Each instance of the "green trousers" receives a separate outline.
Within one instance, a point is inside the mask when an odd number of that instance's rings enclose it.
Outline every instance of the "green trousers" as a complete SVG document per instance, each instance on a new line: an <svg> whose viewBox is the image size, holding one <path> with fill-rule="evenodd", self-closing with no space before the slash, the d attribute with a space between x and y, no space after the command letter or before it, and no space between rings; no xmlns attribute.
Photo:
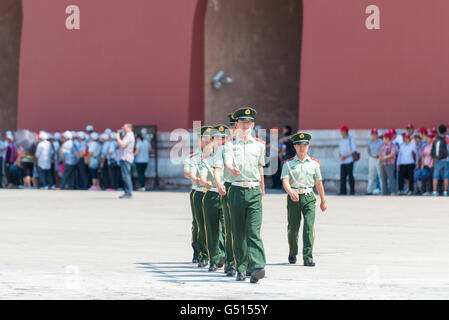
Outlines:
<svg viewBox="0 0 449 320"><path fill-rule="evenodd" d="M259 187L250 189L236 186L231 186L228 194L229 198L229 207L230 209L235 261L237 271L245 273L248 268L253 271L257 269L261 269L265 267L266 261L263 243L260 235L262 220L262 193Z"/></svg>
<svg viewBox="0 0 449 320"><path fill-rule="evenodd" d="M206 242L211 266L212 265L217 264L222 256L224 256L224 253L220 247L220 238L222 238L222 222L221 222L223 213L220 199L220 195L216 192L211 191L207 191L203 199L203 210L205 226L206 236Z"/></svg>
<svg viewBox="0 0 449 320"><path fill-rule="evenodd" d="M208 252L206 242L206 235L204 219L203 210L203 198L206 193L199 191L195 191L193 198L195 216L196 222L198 226L198 231L197 236L199 252L200 252L199 257L202 260L208 260Z"/></svg>
<svg viewBox="0 0 449 320"><path fill-rule="evenodd" d="M195 190L192 189L189 194L191 210L192 214L192 240L191 244L193 249L193 258L199 259L200 257L200 252L198 238L198 226L197 221L195 216L194 203L194 196Z"/></svg>
<svg viewBox="0 0 449 320"><path fill-rule="evenodd" d="M228 194L221 197L221 199L224 221L223 225L224 227L224 245L226 257L226 261L229 267L234 267L235 263L233 249L232 230L230 214L229 207ZM227 194L231 185L229 182L226 182L225 185Z"/></svg>
<svg viewBox="0 0 449 320"><path fill-rule="evenodd" d="M312 253L314 241L314 227L315 215L316 197L313 192L306 195L299 195L299 201L295 202L287 195L288 228L289 256L296 256L298 253L298 236L301 220L301 213L304 219L303 228L303 261L312 261L313 259Z"/></svg>

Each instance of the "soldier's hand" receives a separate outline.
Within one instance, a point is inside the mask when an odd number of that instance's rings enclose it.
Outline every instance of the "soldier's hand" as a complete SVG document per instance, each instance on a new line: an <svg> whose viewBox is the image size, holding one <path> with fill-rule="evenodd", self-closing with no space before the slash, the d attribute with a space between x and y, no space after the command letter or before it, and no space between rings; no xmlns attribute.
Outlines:
<svg viewBox="0 0 449 320"><path fill-rule="evenodd" d="M321 202L320 204L320 208L322 212L325 212L327 210L327 206L326 202Z"/></svg>
<svg viewBox="0 0 449 320"><path fill-rule="evenodd" d="M195 178L194 181L197 186L200 186L201 184L200 178Z"/></svg>
<svg viewBox="0 0 449 320"><path fill-rule="evenodd" d="M299 195L296 193L293 192L289 194L292 201L297 202L299 201Z"/></svg>
<svg viewBox="0 0 449 320"><path fill-rule="evenodd" d="M212 183L208 181L205 186L209 191L212 187Z"/></svg>
<svg viewBox="0 0 449 320"><path fill-rule="evenodd" d="M226 189L224 185L223 184L219 184L221 185L218 185L218 188L217 186L219 194L222 196L226 195Z"/></svg>
<svg viewBox="0 0 449 320"><path fill-rule="evenodd" d="M231 169L231 173L234 177L238 177L241 173L239 169L234 167Z"/></svg>

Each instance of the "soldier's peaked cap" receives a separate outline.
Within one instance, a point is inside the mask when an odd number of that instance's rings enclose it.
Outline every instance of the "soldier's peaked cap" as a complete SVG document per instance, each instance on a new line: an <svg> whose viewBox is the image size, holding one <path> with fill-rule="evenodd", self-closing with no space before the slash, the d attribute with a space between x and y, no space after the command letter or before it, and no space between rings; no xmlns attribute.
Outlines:
<svg viewBox="0 0 449 320"><path fill-rule="evenodd" d="M237 120L234 116L234 113L231 113L227 114L227 115L229 123L229 125L234 125Z"/></svg>
<svg viewBox="0 0 449 320"><path fill-rule="evenodd" d="M252 120L252 121L256 118L257 112L256 110L250 107L244 107L246 108L241 108L235 111L234 113L234 117L238 120Z"/></svg>
<svg viewBox="0 0 449 320"><path fill-rule="evenodd" d="M198 129L198 133L202 136L210 136L212 132L212 126L203 126Z"/></svg>
<svg viewBox="0 0 449 320"><path fill-rule="evenodd" d="M291 140L293 144L310 144L310 141L312 137L310 133L304 132L299 132L291 136L290 140Z"/></svg>
<svg viewBox="0 0 449 320"><path fill-rule="evenodd" d="M213 134L215 136L226 136L229 129L228 126L220 124L218 125L217 125L212 128Z"/></svg>

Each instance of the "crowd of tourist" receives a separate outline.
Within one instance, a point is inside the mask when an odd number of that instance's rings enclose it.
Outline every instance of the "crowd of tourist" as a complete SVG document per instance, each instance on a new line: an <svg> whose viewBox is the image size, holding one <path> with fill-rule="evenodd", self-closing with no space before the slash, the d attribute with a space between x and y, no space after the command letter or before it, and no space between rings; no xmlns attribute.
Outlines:
<svg viewBox="0 0 449 320"><path fill-rule="evenodd" d="M93 126L89 125L85 131L74 132L70 131L50 133L43 131L34 133L24 130L13 132L9 131L0 137L0 187L11 188L23 188L91 190L90 191L106 190L110 191L124 188L120 164L123 151L120 145L120 137L127 135L120 129L117 133L108 128L102 133L95 132ZM145 173L152 152L151 135L143 128L135 137L135 146L133 141L131 153L128 159L137 174L136 190L145 191L146 180Z"/></svg>

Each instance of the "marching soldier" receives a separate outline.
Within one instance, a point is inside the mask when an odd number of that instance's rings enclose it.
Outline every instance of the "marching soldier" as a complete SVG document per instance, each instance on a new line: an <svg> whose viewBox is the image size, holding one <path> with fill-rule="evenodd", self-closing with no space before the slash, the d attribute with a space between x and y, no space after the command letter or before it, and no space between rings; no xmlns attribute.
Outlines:
<svg viewBox="0 0 449 320"><path fill-rule="evenodd" d="M214 158L214 177L218 191L221 197L221 202L224 220L225 237L225 242L226 262L224 270L227 276L231 277L236 275L235 263L232 240L232 229L229 209L228 192L234 177L226 170L224 170L224 143L218 148ZM235 124L236 121L232 113L228 114L229 124L229 133L234 138Z"/></svg>
<svg viewBox="0 0 449 320"><path fill-rule="evenodd" d="M221 140L226 138L227 127L223 125L217 125L212 128L213 143L213 150L208 150L202 159L201 166L201 183L205 186L207 190L204 196L203 203L203 209L206 232L207 247L209 252L210 264L209 271L215 271L220 268L225 264L225 255L223 242L224 242L222 231L224 221L220 195L217 188L217 185L214 179L214 171L213 167L215 154L219 146L224 142Z"/></svg>
<svg viewBox="0 0 449 320"><path fill-rule="evenodd" d="M263 243L260 235L262 220L262 197L265 191L263 175L263 167L265 163L265 146L260 139L255 139L251 134L254 127L254 122L257 112L251 108L242 108L235 111L234 116L237 120L237 126L238 136L232 141L224 144L225 167L234 176L234 180L231 184L228 195L232 229L234 254L237 272L236 281L245 281L248 267L252 272L250 282L254 284L265 276L265 267L266 261Z"/></svg>
<svg viewBox="0 0 449 320"><path fill-rule="evenodd" d="M199 263L200 259L200 249L198 239L198 225L195 217L194 202L193 200L195 191L197 186L195 182L191 177L190 169L191 163L191 159L197 152L192 152L184 159L184 177L192 181L192 187L189 193L190 204L192 215L192 241L191 243L193 251L193 256L192 263Z"/></svg>
<svg viewBox="0 0 449 320"><path fill-rule="evenodd" d="M290 138L294 145L297 155L293 158L284 161L281 175L281 179L285 190L288 194L287 199L288 223L288 232L289 254L288 260L292 265L297 261L296 257L298 253L298 236L301 219L301 212L304 219L303 228L303 256L304 266L315 266L313 259L312 252L314 241L314 227L316 199L313 189L315 185L321 199L320 208L324 212L327 208L319 161L308 156L309 144L312 137L309 133L303 132L299 132Z"/></svg>
<svg viewBox="0 0 449 320"><path fill-rule="evenodd" d="M204 155L204 150L211 147L209 145L211 141L210 136L211 126L204 126L199 129L200 138L199 139L200 151L192 155L190 159L190 177L195 183L195 191L192 197L194 214L198 231L197 236L199 251L200 250L198 267L206 267L209 259L206 241L206 233L203 212L203 198L205 194L205 188L201 186L200 175L200 171L201 159Z"/></svg>

